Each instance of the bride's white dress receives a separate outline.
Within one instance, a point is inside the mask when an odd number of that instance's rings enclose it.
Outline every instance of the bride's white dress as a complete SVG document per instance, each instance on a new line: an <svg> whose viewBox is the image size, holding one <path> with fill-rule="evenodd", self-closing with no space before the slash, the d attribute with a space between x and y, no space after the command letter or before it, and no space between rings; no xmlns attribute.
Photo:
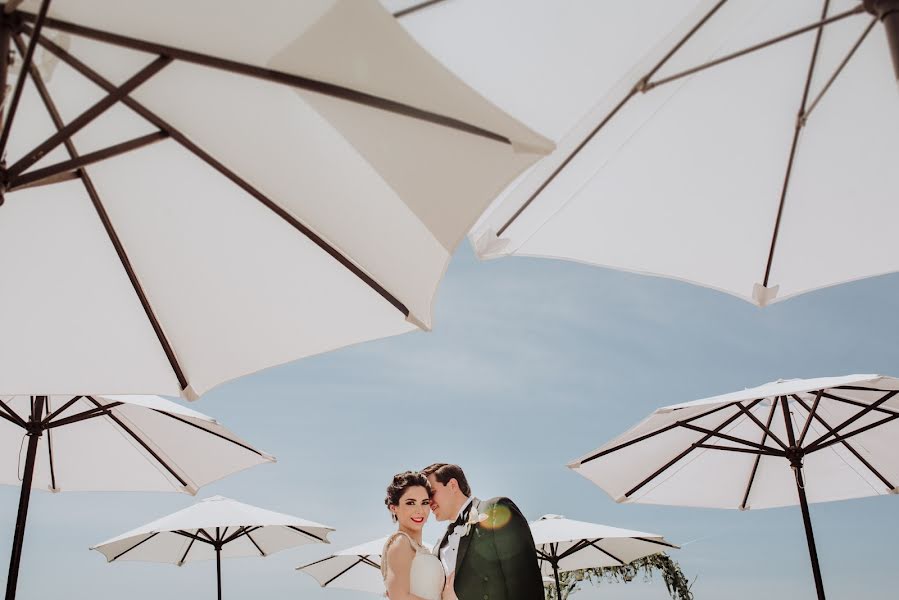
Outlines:
<svg viewBox="0 0 899 600"><path fill-rule="evenodd" d="M412 594L426 600L440 600L446 577L443 566L439 558L422 545L417 543L404 533L398 531L388 539L382 552L382 575L386 577L387 566L385 557L388 547L396 540L402 537L409 541L415 551L415 556L411 564L410 581L410 590Z"/></svg>

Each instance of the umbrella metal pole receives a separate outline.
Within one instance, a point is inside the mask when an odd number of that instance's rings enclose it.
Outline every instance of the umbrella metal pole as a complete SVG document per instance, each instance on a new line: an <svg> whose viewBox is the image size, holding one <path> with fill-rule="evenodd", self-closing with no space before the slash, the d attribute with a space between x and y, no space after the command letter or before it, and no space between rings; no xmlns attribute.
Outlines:
<svg viewBox="0 0 899 600"><path fill-rule="evenodd" d="M221 569L221 548L220 544L215 546L216 554L217 583L217 594L218 600L222 599Z"/></svg>
<svg viewBox="0 0 899 600"><path fill-rule="evenodd" d="M38 443L42 432L39 424L46 396L37 396L32 407L32 414L28 423L28 442L17 517L15 528L6 589L6 600L14 600L16 593L18 574L24 537L25 528Z"/></svg>
<svg viewBox="0 0 899 600"><path fill-rule="evenodd" d="M553 568L558 600L562 600L561 594L561 590L560 577L558 566L558 562L553 562L552 565Z"/></svg>
<svg viewBox="0 0 899 600"><path fill-rule="evenodd" d="M800 470L794 467L794 471L800 503L801 510L806 534L810 557L817 593L818 600L825 600L825 594L819 564L807 500Z"/></svg>

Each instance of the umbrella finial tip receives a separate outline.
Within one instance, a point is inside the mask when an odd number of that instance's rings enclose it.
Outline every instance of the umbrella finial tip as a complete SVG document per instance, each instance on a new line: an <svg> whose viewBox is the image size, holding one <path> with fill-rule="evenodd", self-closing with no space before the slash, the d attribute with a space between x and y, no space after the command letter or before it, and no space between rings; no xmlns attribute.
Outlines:
<svg viewBox="0 0 899 600"><path fill-rule="evenodd" d="M779 285L769 287L760 283L755 283L753 287L752 298L759 307L766 307L770 302L776 298L779 290Z"/></svg>
<svg viewBox="0 0 899 600"><path fill-rule="evenodd" d="M183 398L191 402L198 400L201 397L196 392L192 386L193 385L187 384L182 390L181 394Z"/></svg>

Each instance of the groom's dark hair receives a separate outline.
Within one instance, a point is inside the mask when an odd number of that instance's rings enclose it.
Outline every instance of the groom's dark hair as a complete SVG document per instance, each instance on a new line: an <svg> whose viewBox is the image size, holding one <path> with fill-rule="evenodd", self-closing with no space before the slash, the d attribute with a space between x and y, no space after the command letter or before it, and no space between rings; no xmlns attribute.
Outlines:
<svg viewBox="0 0 899 600"><path fill-rule="evenodd" d="M434 476L439 483L445 485L452 479L456 480L460 490L465 496L471 496L471 490L463 471L459 465L443 463L433 463L420 471L426 477Z"/></svg>

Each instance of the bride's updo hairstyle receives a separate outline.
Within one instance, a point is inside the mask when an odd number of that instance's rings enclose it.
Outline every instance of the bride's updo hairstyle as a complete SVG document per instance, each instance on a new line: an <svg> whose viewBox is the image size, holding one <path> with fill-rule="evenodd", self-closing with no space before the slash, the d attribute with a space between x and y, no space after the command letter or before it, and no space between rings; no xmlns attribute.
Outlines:
<svg viewBox="0 0 899 600"><path fill-rule="evenodd" d="M385 501L385 505L389 507L398 505L401 498L407 489L411 487L424 487L431 496L431 487L427 477L418 471L405 471L394 475L391 484L387 486ZM395 523L398 517L391 511L391 518Z"/></svg>

